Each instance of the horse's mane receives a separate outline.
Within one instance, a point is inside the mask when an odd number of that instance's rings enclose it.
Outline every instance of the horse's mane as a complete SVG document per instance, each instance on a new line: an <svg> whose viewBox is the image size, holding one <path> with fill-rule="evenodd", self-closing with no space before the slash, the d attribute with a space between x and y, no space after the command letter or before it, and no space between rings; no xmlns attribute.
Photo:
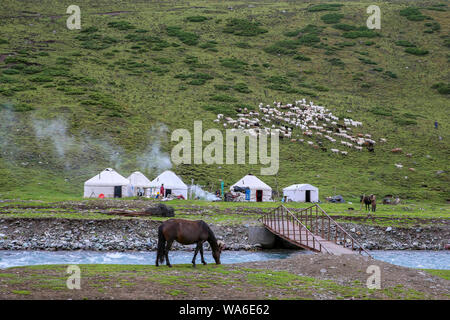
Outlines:
<svg viewBox="0 0 450 320"><path fill-rule="evenodd" d="M214 234L210 227L203 221L202 221L204 226L206 229L208 233L208 241L210 245L212 250L215 251L219 248L218 247L217 239Z"/></svg>

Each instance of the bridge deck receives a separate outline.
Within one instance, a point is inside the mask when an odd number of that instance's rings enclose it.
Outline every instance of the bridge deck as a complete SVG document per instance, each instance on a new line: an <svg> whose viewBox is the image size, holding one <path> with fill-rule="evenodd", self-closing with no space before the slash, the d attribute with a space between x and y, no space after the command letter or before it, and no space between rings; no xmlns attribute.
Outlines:
<svg viewBox="0 0 450 320"><path fill-rule="evenodd" d="M341 245L339 245L331 241L327 241L318 235L314 234L314 238L311 233L306 231L304 228L300 229L299 226L290 221L278 219L274 219L266 222L264 224L271 232L276 234L289 242L302 248L312 250L318 252L327 252L335 255L348 254L356 254L356 252Z"/></svg>

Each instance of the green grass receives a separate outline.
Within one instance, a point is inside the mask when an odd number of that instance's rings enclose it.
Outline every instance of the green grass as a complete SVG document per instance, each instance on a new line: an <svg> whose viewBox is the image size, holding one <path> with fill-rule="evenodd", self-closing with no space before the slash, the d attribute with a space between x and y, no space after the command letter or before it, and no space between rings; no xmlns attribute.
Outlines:
<svg viewBox="0 0 450 320"><path fill-rule="evenodd" d="M446 270L428 269L423 269L427 272L433 275L437 276L446 280L450 280L450 270Z"/></svg>
<svg viewBox="0 0 450 320"><path fill-rule="evenodd" d="M8 104L10 111L18 106L23 112L0 111L0 198L69 199L80 197L84 181L106 167L114 167L125 176L139 169L152 179L162 170L141 164L142 152L157 141L151 131L163 124L168 128L168 136L160 137L161 152L169 153L176 143L170 141L170 131L179 128L192 129L193 120L203 119L203 129L222 128L212 122L218 113L236 114L234 104L257 106L278 101L288 102L304 98L325 106L341 117L351 117L365 124L354 133L370 133L377 139L386 138L388 143L376 145L375 155L366 151L339 158L299 143L280 142L280 169L277 176L260 177L280 193L282 188L294 183L310 183L321 188L321 199L336 192L347 198L363 193L394 194L405 198L443 203L448 196L449 176L448 155L448 84L441 71L448 69L446 30L448 15L447 7L439 7L439 1L430 1L425 7L446 8L442 11L423 9L400 13L411 5L406 2L390 3L383 8L382 30L365 29L367 1L301 3L273 1L251 9L227 10L220 1L194 1L187 7L180 3L169 6L136 2L122 3L102 3L94 8L83 0L79 4L83 9L82 30L67 30L64 16L50 20L45 17L67 10L65 4L52 0L20 4L9 0L2 2L1 15L19 17L3 20L0 35L0 55L9 54L0 64L0 104ZM171 168L187 182L194 181L213 191L218 188L220 179L224 180L226 188L249 172L259 175L260 165L178 165ZM66 142L63 157L50 138L40 139L33 128L36 120L65 122ZM325 24L320 17L330 13L343 14L339 24ZM368 52L365 58L376 63L382 72L372 71L374 66L360 61L358 52ZM41 18L32 18L32 29L21 11L40 12ZM428 54L419 56L405 52L409 48L427 49ZM389 151L397 147L413 154L412 159ZM115 16L94 14L121 10L133 12ZM420 21L408 20L407 16L424 16L433 18ZM416 119L402 118L405 112L421 115ZM285 83L267 81L280 76L287 78ZM372 113L377 108L390 111L391 115ZM221 93L226 93L226 101L214 101ZM393 164L400 162L405 166L399 171ZM421 92L419 96L411 100L411 92ZM439 121L439 130L432 129L435 120ZM407 171L406 167L415 167L415 173ZM273 46L280 41L285 47ZM175 78L179 74L193 76ZM376 42L368 47L366 41ZM288 18L283 10L293 15ZM208 74L208 79L197 74ZM437 175L439 169L447 172Z"/></svg>

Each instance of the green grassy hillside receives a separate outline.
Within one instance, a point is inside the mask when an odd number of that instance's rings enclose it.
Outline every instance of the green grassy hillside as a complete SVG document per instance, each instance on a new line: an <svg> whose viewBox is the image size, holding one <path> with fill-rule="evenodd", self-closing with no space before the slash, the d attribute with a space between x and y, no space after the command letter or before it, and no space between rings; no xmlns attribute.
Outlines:
<svg viewBox="0 0 450 320"><path fill-rule="evenodd" d="M335 6L331 2L269 1L182 1L160 2L123 1L76 1L81 9L81 30L67 30L66 25L68 1L15 1L5 0L0 9L0 197L48 197L63 198L81 196L83 182L106 167L113 167L125 176L138 169L152 178L169 166L168 160L174 143L170 141L170 133L177 128L193 129L193 120L203 120L204 129L222 126L213 122L217 113L236 114L237 107L257 108L259 103L271 104L275 101L290 102L304 98L329 109L340 118L350 117L364 124L353 133L370 133L377 140L387 138L386 144L376 144L375 153L353 151L345 158L298 143L282 141L280 149L280 169L277 176L262 176L263 180L277 190L293 183L310 183L321 188L321 198L335 193L350 197L366 192L442 202L449 198L449 62L450 58L449 7L440 1L344 1ZM217 189L221 178L228 186L250 171L259 176L259 165L203 165L171 166L188 183L192 179L212 190ZM382 11L381 30L368 30L366 7L376 3ZM390 153L391 148L403 148L402 154ZM404 164L402 169L395 168L395 163ZM434 129L434 120L439 122L438 130Z"/></svg>

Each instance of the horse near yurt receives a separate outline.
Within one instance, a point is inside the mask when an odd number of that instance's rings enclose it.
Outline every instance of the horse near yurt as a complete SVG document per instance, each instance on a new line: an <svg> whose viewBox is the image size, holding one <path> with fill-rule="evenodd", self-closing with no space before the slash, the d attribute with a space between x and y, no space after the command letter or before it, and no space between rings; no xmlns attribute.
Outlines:
<svg viewBox="0 0 450 320"><path fill-rule="evenodd" d="M368 211L370 211L370 207L372 203L370 196L366 196L364 193L362 196L361 194L360 200L361 204L364 203L365 205L365 209Z"/></svg>
<svg viewBox="0 0 450 320"><path fill-rule="evenodd" d="M158 239L156 265L157 266L165 260L168 267L172 266L169 260L168 254L174 240L184 245L197 244L192 262L194 268L196 265L196 256L200 250L201 262L205 265L207 264L203 255L203 244L206 240L209 243L212 250L212 255L217 265L220 264L220 255L225 246L224 242L218 241L210 227L202 220L193 221L182 219L169 219L161 224L158 229Z"/></svg>

